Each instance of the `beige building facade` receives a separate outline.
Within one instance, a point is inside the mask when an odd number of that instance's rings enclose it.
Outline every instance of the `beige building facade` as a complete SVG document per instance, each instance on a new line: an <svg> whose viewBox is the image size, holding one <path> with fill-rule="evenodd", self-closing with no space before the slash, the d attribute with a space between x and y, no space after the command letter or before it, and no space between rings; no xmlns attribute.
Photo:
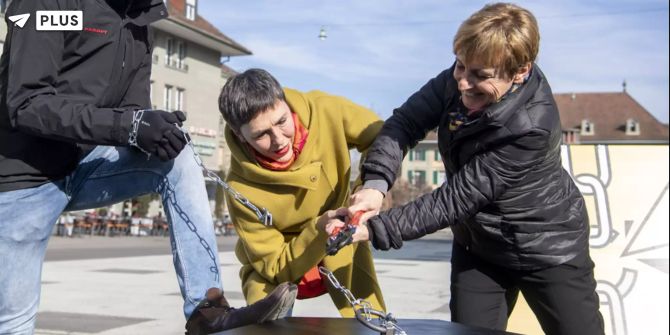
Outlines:
<svg viewBox="0 0 670 335"><path fill-rule="evenodd" d="M445 180L445 170L442 162L437 143L437 134L434 132L430 132L425 139L417 144L414 148L409 150L403 161L399 178L408 181L409 185L418 188L423 188L423 186L430 186L433 190L443 184Z"/></svg>
<svg viewBox="0 0 670 335"><path fill-rule="evenodd" d="M171 17L154 24L154 41L153 64L151 80L151 98L153 107L169 111L182 110L187 116L186 127L191 135L194 146L208 169L216 171L227 168L229 162L225 159L227 147L223 146L221 127L223 126L218 108L218 95L227 78L228 73L221 70L221 58L251 54L246 49L195 27L185 25L176 18L173 9L170 10Z"/></svg>

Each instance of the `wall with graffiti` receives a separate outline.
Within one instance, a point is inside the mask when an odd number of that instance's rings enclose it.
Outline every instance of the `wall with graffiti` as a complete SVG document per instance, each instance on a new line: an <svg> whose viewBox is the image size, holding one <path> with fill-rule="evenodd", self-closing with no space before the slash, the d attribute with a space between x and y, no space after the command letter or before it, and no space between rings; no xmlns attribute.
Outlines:
<svg viewBox="0 0 670 335"><path fill-rule="evenodd" d="M664 145L572 145L562 147L562 157L564 168L571 173L586 201L591 225L590 240L591 254L596 266L595 272L601 305L600 309L605 321L606 333L614 335L649 334L668 334L669 290L668 264L669 250L669 203L668 194L669 172L669 147ZM542 333L535 320L530 326L528 320L532 315L526 306L520 306L520 312L515 311L510 321L510 330L529 334Z"/></svg>

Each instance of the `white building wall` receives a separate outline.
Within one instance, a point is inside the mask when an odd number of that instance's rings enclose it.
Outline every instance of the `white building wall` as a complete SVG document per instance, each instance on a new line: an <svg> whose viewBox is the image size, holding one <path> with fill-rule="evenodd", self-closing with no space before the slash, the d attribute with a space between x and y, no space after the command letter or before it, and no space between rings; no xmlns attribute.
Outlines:
<svg viewBox="0 0 670 335"><path fill-rule="evenodd" d="M219 147L220 139L219 125L220 119L220 114L218 110L218 96L221 88L225 82L220 70L220 53L216 50L207 49L196 44L176 38L168 33L155 29L154 34L154 62L152 72L152 104L159 109L165 109L166 84L172 87L171 108L175 109L175 101L178 89L183 90L183 110L187 115L186 127L189 131L194 144L207 168L217 171L223 167L227 169L227 163L222 158L228 149ZM177 59L176 47L180 41L186 45L186 56L181 67L166 64L168 39L172 39L175 49L172 56L173 60Z"/></svg>

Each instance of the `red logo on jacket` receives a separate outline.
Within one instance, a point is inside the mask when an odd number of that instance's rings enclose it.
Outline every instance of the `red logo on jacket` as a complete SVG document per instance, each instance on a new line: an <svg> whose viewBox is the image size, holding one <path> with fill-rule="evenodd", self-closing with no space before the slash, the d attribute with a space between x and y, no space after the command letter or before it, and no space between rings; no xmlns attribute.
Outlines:
<svg viewBox="0 0 670 335"><path fill-rule="evenodd" d="M89 32L91 32L99 34L106 35L108 32L108 30L104 29L95 28L89 27L84 27L83 30Z"/></svg>

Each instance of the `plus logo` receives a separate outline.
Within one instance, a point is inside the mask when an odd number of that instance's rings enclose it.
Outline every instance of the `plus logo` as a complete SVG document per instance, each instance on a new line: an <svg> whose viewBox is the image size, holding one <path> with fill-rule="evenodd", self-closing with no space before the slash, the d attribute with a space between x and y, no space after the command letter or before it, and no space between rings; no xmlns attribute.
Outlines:
<svg viewBox="0 0 670 335"><path fill-rule="evenodd" d="M83 11L36 11L35 28L39 31L79 31L83 30ZM9 16L8 19L18 27L23 28L32 14L26 13Z"/></svg>
<svg viewBox="0 0 670 335"><path fill-rule="evenodd" d="M36 30L43 31L81 31L83 28L83 11L36 11Z"/></svg>

